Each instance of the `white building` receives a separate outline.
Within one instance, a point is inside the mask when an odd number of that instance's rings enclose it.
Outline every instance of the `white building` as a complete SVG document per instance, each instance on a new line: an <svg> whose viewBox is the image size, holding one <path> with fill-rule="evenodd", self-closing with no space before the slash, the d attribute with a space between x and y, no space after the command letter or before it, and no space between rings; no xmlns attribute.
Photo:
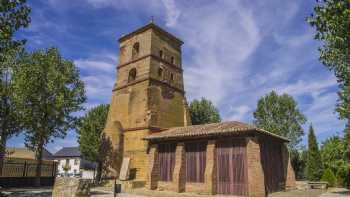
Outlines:
<svg viewBox="0 0 350 197"><path fill-rule="evenodd" d="M95 170L96 166L95 163L87 161L88 160L83 159L79 149L79 147L64 147L54 154L55 159L58 163L57 176L69 176L80 177L88 179L93 179L95 176Z"/></svg>

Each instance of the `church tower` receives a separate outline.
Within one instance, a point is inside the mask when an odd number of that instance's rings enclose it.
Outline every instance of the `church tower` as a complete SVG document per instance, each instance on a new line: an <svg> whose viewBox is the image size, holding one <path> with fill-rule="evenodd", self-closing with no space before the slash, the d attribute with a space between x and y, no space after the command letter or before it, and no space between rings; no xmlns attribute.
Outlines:
<svg viewBox="0 0 350 197"><path fill-rule="evenodd" d="M113 89L112 99L104 133L105 140L109 142L113 150L113 154L110 154L109 159L112 163L109 168L111 174L118 177L122 158L126 157L130 158L130 175L132 179L139 181L146 181L148 174L148 161L147 154L148 144L143 138L154 132L159 132L169 127L184 126L191 124L184 90L183 75L183 71L181 61L181 49L182 41L159 27L153 23L149 24L121 37L119 41L120 48L119 61L117 68L117 79Z"/></svg>

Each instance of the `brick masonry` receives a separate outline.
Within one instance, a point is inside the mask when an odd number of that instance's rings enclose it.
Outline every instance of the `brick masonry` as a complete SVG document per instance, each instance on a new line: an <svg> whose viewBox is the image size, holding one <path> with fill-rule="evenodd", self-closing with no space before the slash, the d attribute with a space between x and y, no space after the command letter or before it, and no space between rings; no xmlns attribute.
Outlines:
<svg viewBox="0 0 350 197"><path fill-rule="evenodd" d="M295 174L294 170L291 165L290 155L288 149L286 145L283 145L282 148L282 152L283 162L285 177L286 181L285 183L285 187L288 191L288 189L292 189L296 188L296 185Z"/></svg>
<svg viewBox="0 0 350 197"><path fill-rule="evenodd" d="M260 148L259 143L257 138L253 137L251 138L247 138L247 151L248 179L248 192L249 196L256 197L264 197L265 195L265 191L264 174L263 169L261 163L260 152Z"/></svg>
<svg viewBox="0 0 350 197"><path fill-rule="evenodd" d="M175 192L184 192L185 190L186 177L185 160L185 144L183 143L178 143L176 148L175 159L175 165L173 175L173 182L174 186L173 187Z"/></svg>
<svg viewBox="0 0 350 197"><path fill-rule="evenodd" d="M159 163L157 159L158 150L157 149L157 145L155 144L153 145L151 145L150 150L148 156L150 157L148 158L149 164L149 173L147 181L147 188L152 190L157 188L160 174L159 167Z"/></svg>
<svg viewBox="0 0 350 197"><path fill-rule="evenodd" d="M203 187L203 190L205 191L201 191L209 194L216 194L216 161L215 163L216 157L215 145L216 141L214 140L209 140L207 146L207 152L206 157L207 159L205 173L205 187Z"/></svg>
<svg viewBox="0 0 350 197"><path fill-rule="evenodd" d="M157 163L157 149L155 144L151 145L148 157L149 161L150 176L148 178L147 188L151 189L166 190L178 192L189 192L203 194L215 195L217 182L216 177L216 140L208 140L207 148L205 176L204 183L187 183L185 173L186 171L184 143L177 143L176 151L175 166L173 174L173 180L170 182L159 181L159 163ZM247 149L246 147L247 155L247 164L248 168L247 172L248 188L248 195L254 197L261 197L265 196L264 172L262 167L260 153L260 147L258 137L247 137ZM288 150L284 144L282 152L283 156L283 164L285 171L285 183L287 189L292 188L295 186L294 172L290 164Z"/></svg>

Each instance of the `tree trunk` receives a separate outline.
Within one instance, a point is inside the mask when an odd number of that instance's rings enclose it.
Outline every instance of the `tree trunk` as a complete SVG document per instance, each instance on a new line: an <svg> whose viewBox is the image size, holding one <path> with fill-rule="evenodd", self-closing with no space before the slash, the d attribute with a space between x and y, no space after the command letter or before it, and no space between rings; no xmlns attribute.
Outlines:
<svg viewBox="0 0 350 197"><path fill-rule="evenodd" d="M96 183L100 183L101 179L102 169L102 163L103 162L99 161L97 163L97 168L96 175L95 179Z"/></svg>
<svg viewBox="0 0 350 197"><path fill-rule="evenodd" d="M35 186L39 187L41 185L40 181L41 175L42 159L43 143L41 142L43 141L39 142L37 149L36 156L37 161L36 172Z"/></svg>
<svg viewBox="0 0 350 197"><path fill-rule="evenodd" d="M7 136L3 135L1 136L0 145L0 176L2 176L3 167L6 151L6 144Z"/></svg>

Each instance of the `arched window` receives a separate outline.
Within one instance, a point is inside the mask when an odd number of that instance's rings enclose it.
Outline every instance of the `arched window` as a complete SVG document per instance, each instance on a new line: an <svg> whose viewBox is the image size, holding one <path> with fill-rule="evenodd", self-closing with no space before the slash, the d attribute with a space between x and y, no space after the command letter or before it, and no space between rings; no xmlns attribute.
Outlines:
<svg viewBox="0 0 350 197"><path fill-rule="evenodd" d="M164 69L160 68L158 70L158 77L162 77L163 75L163 70Z"/></svg>
<svg viewBox="0 0 350 197"><path fill-rule="evenodd" d="M163 51L161 49L159 52L159 57L163 59Z"/></svg>
<svg viewBox="0 0 350 197"><path fill-rule="evenodd" d="M131 82L135 80L136 78L137 73L136 68L133 68L129 71L128 82Z"/></svg>
<svg viewBox="0 0 350 197"><path fill-rule="evenodd" d="M139 53L140 47L140 46L139 42L137 42L133 45L132 54L132 59L137 58Z"/></svg>
<svg viewBox="0 0 350 197"><path fill-rule="evenodd" d="M175 74L171 73L170 78L171 81L175 80L174 79L174 75Z"/></svg>
<svg viewBox="0 0 350 197"><path fill-rule="evenodd" d="M172 55L171 60L171 64L174 64L174 57Z"/></svg>

